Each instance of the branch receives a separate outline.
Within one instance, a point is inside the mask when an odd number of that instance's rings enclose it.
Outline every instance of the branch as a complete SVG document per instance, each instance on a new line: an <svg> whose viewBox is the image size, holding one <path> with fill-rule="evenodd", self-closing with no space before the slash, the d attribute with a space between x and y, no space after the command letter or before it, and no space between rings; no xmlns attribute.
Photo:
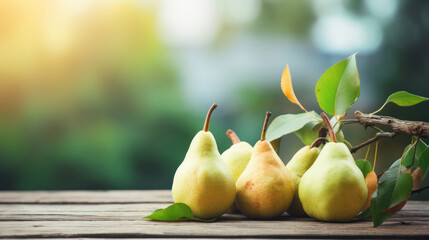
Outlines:
<svg viewBox="0 0 429 240"><path fill-rule="evenodd" d="M359 120L357 119L344 119L342 120L341 121L341 122L343 125L348 124L355 123L359 123Z"/></svg>
<svg viewBox="0 0 429 240"><path fill-rule="evenodd" d="M396 136L399 133L393 132L378 132L374 137L350 149L351 154L352 153L354 153L361 148L370 144L378 140L379 138L384 137L392 138Z"/></svg>
<svg viewBox="0 0 429 240"><path fill-rule="evenodd" d="M410 135L424 137L429 137L429 123L421 121L412 121L402 120L387 116L382 116L366 114L356 110L355 115L359 123L365 127L369 126L378 125L383 125L388 126L396 133L406 133Z"/></svg>

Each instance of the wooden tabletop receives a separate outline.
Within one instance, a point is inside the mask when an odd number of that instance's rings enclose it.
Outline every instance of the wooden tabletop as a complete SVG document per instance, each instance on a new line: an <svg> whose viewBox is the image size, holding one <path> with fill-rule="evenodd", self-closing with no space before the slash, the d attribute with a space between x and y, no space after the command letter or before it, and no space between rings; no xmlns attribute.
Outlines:
<svg viewBox="0 0 429 240"><path fill-rule="evenodd" d="M239 214L226 214L216 221L211 223L193 222L159 222L141 219L156 209L163 208L172 203L171 192L166 190L155 191L43 191L21 192L0 192L0 238L145 238L275 238L394 238L429 239L429 202L409 201L403 210L393 216L379 228L372 228L372 222L365 220L356 221L349 223L326 223L307 218L293 218L286 214L276 219L262 221L250 220Z"/></svg>

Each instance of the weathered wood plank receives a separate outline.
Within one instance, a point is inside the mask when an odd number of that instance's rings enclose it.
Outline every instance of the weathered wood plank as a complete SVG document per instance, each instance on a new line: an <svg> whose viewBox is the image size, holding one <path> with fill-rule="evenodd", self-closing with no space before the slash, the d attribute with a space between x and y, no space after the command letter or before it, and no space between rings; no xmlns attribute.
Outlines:
<svg viewBox="0 0 429 240"><path fill-rule="evenodd" d="M170 204L163 203L149 203L145 204L92 204L88 205L76 204L7 204L0 205L0 221L77 221L91 221L100 220L107 221L134 220L138 220L154 211L155 209L164 208Z"/></svg>
<svg viewBox="0 0 429 240"><path fill-rule="evenodd" d="M186 222L174 222L170 223L145 220L140 218L156 209L168 206L171 202L171 191L85 191L49 192L0 192L0 238L40 238L44 237L57 238L163 238L274 238L415 238L429 239L429 202L421 202L411 201L400 211L379 228L372 228L372 223L367 220L356 221L351 223L325 223L306 218L292 218L286 214L273 220L263 221L249 220L239 214L226 214L217 221L212 223Z"/></svg>
<svg viewBox="0 0 429 240"><path fill-rule="evenodd" d="M146 221L42 221L39 222L29 221L0 222L0 237L4 238L25 237L31 238L42 237L115 237L119 238L124 237L196 237L205 238L209 237L216 238L228 237L285 238L318 238L322 237L333 238L410 238L429 238L429 222L418 222L403 220L389 220L382 226L378 228L373 228L371 223L367 221L359 221L351 223L324 223L316 221L287 221L287 219L280 218L276 220L264 221L229 221L224 219L211 223L187 222L176 222L170 223Z"/></svg>
<svg viewBox="0 0 429 240"><path fill-rule="evenodd" d="M111 203L109 204L124 203L168 203L172 202L171 191L167 190L150 190L146 191L134 190L126 190L124 191L18 191L20 192L12 191L0 191L0 204L9 204L18 203L29 204L33 203L42 204L50 204L54 203L61 204L104 204Z"/></svg>
<svg viewBox="0 0 429 240"><path fill-rule="evenodd" d="M92 204L88 205L84 204L6 204L0 204L0 221L93 221L100 220L105 221L138 220L157 209L166 207L170 204L164 203L147 203L145 204ZM394 215L393 218L411 218L420 221L429 221L429 212L428 205L423 202L410 202L405 206L403 210ZM233 214L229 213L223 216L225 219L236 220L247 220L242 214ZM297 218L293 220L308 221L311 219L301 218Z"/></svg>

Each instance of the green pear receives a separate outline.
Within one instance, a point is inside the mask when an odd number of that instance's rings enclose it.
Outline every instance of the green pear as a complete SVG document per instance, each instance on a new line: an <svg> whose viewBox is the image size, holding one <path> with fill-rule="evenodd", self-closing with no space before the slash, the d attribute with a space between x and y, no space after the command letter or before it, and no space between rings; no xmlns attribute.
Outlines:
<svg viewBox="0 0 429 240"><path fill-rule="evenodd" d="M354 160L349 150L345 144L336 142L336 138L325 113L320 114L328 128L331 138L333 142L327 143L323 148L314 163L305 173L301 179L299 186L299 195L304 211L311 217L324 221L329 221L342 222L351 220L360 212L367 198L368 190L362 173L356 165Z"/></svg>
<svg viewBox="0 0 429 240"><path fill-rule="evenodd" d="M172 188L172 193L174 202L187 204L191 209L195 217L203 219L212 219L220 216L227 211L233 203L235 199L236 192L234 176L222 159L217 146L214 136L208 131L211 114L217 105L213 104L207 115L203 130L197 133L191 143L185 158L177 170L174 177Z"/></svg>
<svg viewBox="0 0 429 240"><path fill-rule="evenodd" d="M222 154L222 158L231 171L236 181L237 181L239 177L245 169L251 157L253 148L249 143L241 141L235 133L235 132L229 129L226 134L232 141L233 145Z"/></svg>
<svg viewBox="0 0 429 240"><path fill-rule="evenodd" d="M292 203L287 211L290 215L295 216L306 216L305 212L300 201L298 192L301 179L304 174L313 164L319 154L319 150L317 147L305 146L299 150L291 159L286 166L293 179L294 183L295 191L294 197Z"/></svg>
<svg viewBox="0 0 429 240"><path fill-rule="evenodd" d="M236 181L237 181L239 177L245 169L251 157L253 149L251 145L246 142L241 141L235 133L235 132L229 129L226 134L232 141L233 145L222 154L222 158L228 167L231 171ZM238 209L234 203L229 210L233 211L238 211Z"/></svg>
<svg viewBox="0 0 429 240"><path fill-rule="evenodd" d="M288 208L292 201L295 189L292 177L283 163L273 148L269 141L265 140L266 124L271 113L267 112L262 133L261 138L254 146L251 158L246 168L237 181L236 185L237 189L236 204L240 211L249 218L269 218L279 216Z"/></svg>

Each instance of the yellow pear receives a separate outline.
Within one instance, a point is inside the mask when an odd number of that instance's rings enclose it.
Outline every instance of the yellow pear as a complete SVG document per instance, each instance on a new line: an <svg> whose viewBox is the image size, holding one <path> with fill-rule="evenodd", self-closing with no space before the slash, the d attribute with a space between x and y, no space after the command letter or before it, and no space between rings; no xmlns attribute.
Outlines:
<svg viewBox="0 0 429 240"><path fill-rule="evenodd" d="M304 174L312 165L318 156L319 154L319 148L312 146L305 146L299 150L291 159L286 166L294 181L295 192L294 197L292 203L287 211L290 215L295 216L306 216L306 214L302 207L302 205L298 194L299 186L301 179Z"/></svg>
<svg viewBox="0 0 429 240"><path fill-rule="evenodd" d="M208 131L211 114L217 105L213 104L207 115L203 130L197 133L193 139L184 160L176 171L173 182L172 189L173 200L177 203L185 203L190 207L195 217L203 219L212 219L220 216L228 210L235 200L236 191L234 178L231 172L220 156L214 136Z"/></svg>
<svg viewBox="0 0 429 240"><path fill-rule="evenodd" d="M273 148L269 141L265 140L265 133L268 120L271 113L267 112L262 132L261 139L254 146L251 158L246 168L237 181L237 189L236 204L240 211L249 218L269 218L279 216L288 208L292 201L295 190L293 180L287 169Z"/></svg>
<svg viewBox="0 0 429 240"><path fill-rule="evenodd" d="M362 173L356 165L354 160L347 146L343 143L337 143L335 135L330 125L326 114L322 113L321 115L328 129L333 142L327 143L323 148L314 163L305 173L301 179L299 186L299 195L304 211L311 217L324 221L332 221L339 222L348 221L354 218L361 210L367 198L368 190Z"/></svg>
<svg viewBox="0 0 429 240"><path fill-rule="evenodd" d="M235 132L229 129L226 134L232 141L233 145L222 154L222 158L228 167L231 171L236 181L237 181L239 177L245 169L251 157L253 149L251 145L246 142L241 141L235 133ZM234 203L229 210L232 211L238 211L238 209Z"/></svg>
<svg viewBox="0 0 429 240"><path fill-rule="evenodd" d="M231 171L236 181L237 181L239 177L245 169L251 157L253 148L249 143L241 141L235 133L235 132L229 129L226 134L232 141L233 145L222 154L222 158Z"/></svg>

